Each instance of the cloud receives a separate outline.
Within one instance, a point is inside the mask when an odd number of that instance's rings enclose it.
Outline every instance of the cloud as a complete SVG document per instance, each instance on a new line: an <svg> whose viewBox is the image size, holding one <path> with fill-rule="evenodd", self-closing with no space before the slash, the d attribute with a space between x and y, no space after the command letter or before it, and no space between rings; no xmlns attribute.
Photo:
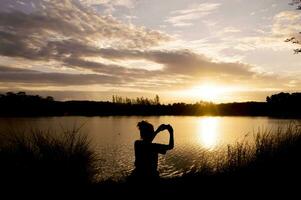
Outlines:
<svg viewBox="0 0 301 200"><path fill-rule="evenodd" d="M27 58L33 59L35 55L39 55L49 47L56 48L54 45L64 41L72 41L91 46L105 46L129 48L148 48L169 40L169 36L158 31L150 30L143 27L139 27L132 25L126 25L117 20L112 17L106 16L102 16L94 12L90 9L82 5L69 0L55 0L53 1L42 1L38 4L41 9L40 11L26 13L21 10L9 10L0 13L0 54L8 56L23 56ZM18 53L21 51L16 47L20 47L23 53ZM36 3L36 1L31 1L31 3ZM24 3L29 4L24 1Z"/></svg>
<svg viewBox="0 0 301 200"><path fill-rule="evenodd" d="M33 73L36 71L32 70L25 69L19 68L14 68L5 66L1 66L0 64L0 72L3 73Z"/></svg>
<svg viewBox="0 0 301 200"><path fill-rule="evenodd" d="M128 68L118 65L106 64L98 62L89 61L79 58L74 57L64 58L63 61L64 66L83 70L87 73L94 73L95 77L91 75L80 75L81 79L75 77L74 84L86 84L90 83L89 80L83 80L82 76L87 77L92 77L91 82L96 84L98 79L101 85L103 82L96 77L102 78L100 75L108 81L112 80L111 85L118 84L120 83L115 81L115 79L124 79L130 84L134 84L140 81L151 80L158 81L156 84L167 86L168 80L172 77L174 79L178 79L178 83L185 84L203 77L218 77L222 79L233 77L237 78L257 76L256 72L252 71L252 67L242 63L235 63L215 62L205 56L194 53L188 50L177 50L173 51L169 50L154 50L150 51L132 50L108 49L99 49L97 54L104 58L118 61L121 60L128 61L126 60L141 59L147 60L164 65L163 69L159 70L134 69ZM41 83L56 84L56 81L48 81L51 76L51 80L55 80L54 76L58 76L58 80L64 76L69 80L67 73L63 75L60 73L43 73L31 70L26 71L14 71L14 73L3 73L1 81L8 81L8 80L20 82L32 79L33 77L33 82L39 75ZM2 72L6 72L13 69L7 68ZM70 84L73 81L63 82L62 83ZM70 77L74 77L76 75L70 75ZM25 77L29 75L29 79ZM6 75L7 79L4 78ZM110 77L111 79L105 78Z"/></svg>
<svg viewBox="0 0 301 200"><path fill-rule="evenodd" d="M254 74L251 70L251 66L241 63L235 63L215 62L206 56L195 53L189 50L151 50L147 51L135 50L127 50L115 49L109 48L111 49L100 49L99 54L103 57L109 59L117 60L138 59L144 59L159 63L164 66L163 70L157 73L177 74L180 75L199 76L203 76L215 74L222 75L228 74L229 75L235 75L248 76Z"/></svg>
<svg viewBox="0 0 301 200"><path fill-rule="evenodd" d="M193 25L192 21L198 19L199 19L210 14L218 9L220 5L219 3L201 3L197 5L191 5L189 8L180 10L176 10L171 12L171 16L166 19L165 21L172 24L174 26L179 26L177 27L184 26L191 26Z"/></svg>
<svg viewBox="0 0 301 200"><path fill-rule="evenodd" d="M243 61L245 57L260 50L268 55L272 52L283 52L283 58L285 58L285 54L289 54L293 51L294 47L291 43L283 43L286 39L294 37L294 41L301 39L299 33L301 29L300 21L301 19L301 13L298 11L281 11L274 16L271 20L271 24L270 25L260 29L252 29L247 32L245 28L239 30L235 27L229 26L213 33L208 40L202 40L190 42L191 47L195 42L194 48L199 50L201 52L206 52L207 55L211 54L212 57L218 58L222 58L225 60L238 60ZM253 59L252 62L256 63L264 57L261 54L260 58ZM270 62L266 58L265 63ZM278 62L274 65L280 64Z"/></svg>
<svg viewBox="0 0 301 200"><path fill-rule="evenodd" d="M20 1L17 2L5 1L2 9L7 8L0 12L0 56L22 58L27 61L54 61L58 62L63 66L74 67L78 66L87 69L92 69L96 72L103 72L116 75L132 73L136 75L138 70L129 70L120 66L108 65L100 63L93 63L85 61L84 57L95 56L99 56L102 48L107 46L115 48L138 49L149 48L170 40L170 38L167 34L137 26L124 24L112 17L99 15L83 5L70 0L39 1L34 0ZM12 7L17 9L11 9Z"/></svg>
<svg viewBox="0 0 301 200"><path fill-rule="evenodd" d="M300 34L299 33L301 29L301 25L300 23L301 17L301 13L298 11L283 11L274 16L273 22L274 21L272 28L272 33L273 33L275 37L281 37L279 38L288 37L294 36L299 37Z"/></svg>
<svg viewBox="0 0 301 200"><path fill-rule="evenodd" d="M145 78L149 76L159 74L159 71L151 71L144 69L138 69L132 68L134 69L124 67L119 65L110 64L106 64L98 62L89 61L81 59L75 58L69 58L65 60L65 64L71 68L77 68L81 69L88 70L93 73L93 72L99 74L104 74L117 77L131 77L132 79Z"/></svg>
<svg viewBox="0 0 301 200"><path fill-rule="evenodd" d="M300 41L301 37L299 33L301 29L300 21L301 19L301 13L297 11L282 11L275 15L273 18L272 24L270 29L266 31L260 30L260 35L256 36L246 36L238 38L231 38L236 44L232 48L243 51L247 51L259 49L269 49L275 51L292 50L292 45L288 43L284 43L285 39L293 37Z"/></svg>
<svg viewBox="0 0 301 200"><path fill-rule="evenodd" d="M80 0L81 3L91 6L101 5L106 6L119 6L129 8L133 8L135 6L136 2L136 0Z"/></svg>
<svg viewBox="0 0 301 200"><path fill-rule="evenodd" d="M98 48L88 44L84 44L82 41L71 39L49 41L45 44L36 48L31 48L23 39L15 38L15 34L5 33L0 41L3 40L3 44L8 40L7 44L0 47L0 53L5 56L20 57L33 60L49 60L53 59L57 61L61 61L64 65L72 68L76 67L90 70L94 72L118 76L124 75L131 76L137 76L139 77L155 73L147 70L130 69L117 65L109 65L97 62L92 62L84 60L84 57L90 57L97 56L114 60L120 60L143 59L152 61L164 65L164 71L156 71L159 75L170 73L170 74L187 75L204 75L202 76L213 74L233 74L250 75L249 67L243 64L233 63L216 63L202 55L200 55L188 50L152 50L134 49L128 48L124 49L118 48Z"/></svg>
<svg viewBox="0 0 301 200"><path fill-rule="evenodd" d="M252 70L252 66L243 63L233 62L216 62L205 56L193 52L189 50L140 50L118 49L107 48L109 49L98 49L97 55L106 59L115 60L118 64L118 60L148 60L162 65L163 69L159 70L135 69L131 69L116 65L109 65L97 62L86 61L76 58L68 58L63 61L71 67L75 66L101 73L108 73L112 75L119 75L137 77L143 77L145 78L151 75L161 76L174 75L179 76L183 75L190 76L195 78L216 75L223 76L221 75L240 76L251 76L257 74Z"/></svg>
<svg viewBox="0 0 301 200"><path fill-rule="evenodd" d="M188 50L149 50L148 48L158 45L171 39L168 35L160 32L130 25L126 25L111 17L102 16L94 12L88 8L74 1L65 0L43 1L37 2L32 0L35 9L39 7L39 12L34 11L25 13L20 10L10 10L0 13L0 55L10 57L18 57L30 60L34 60L49 61L53 60L57 61L66 67L88 70L95 73L118 77L122 76L138 78L146 77L150 75L163 76L168 76L168 74L193 76L194 75L202 76L213 74L237 74L248 75L251 73L248 66L236 63L215 63L204 56L192 52ZM101 57L114 60L120 60L143 59L164 65L163 70L129 69L124 66L88 61L86 57ZM172 14L181 16L185 20L194 15L198 17L209 14L218 8L220 4L212 3L204 3L187 9L173 11ZM99 3L106 3L103 1L82 1L82 3L90 4Z"/></svg>
<svg viewBox="0 0 301 200"><path fill-rule="evenodd" d="M178 86L171 84L176 82L172 80L161 78L159 73L141 73L126 75L119 76L115 74L111 75L107 75L94 73L69 73L43 72L35 70L31 70L22 68L16 68L4 66L0 66L0 89L8 88L14 88L20 90L31 88L31 89L48 88L55 88L55 90L63 90L67 88L72 90L95 91L111 90L115 88L122 91L125 87L127 91L136 90L142 91L145 93L158 90L159 87L162 92L171 88L174 89ZM90 63L90 65L94 64L97 65L97 63ZM177 77L173 77L174 79L178 79ZM183 84L187 84L187 82L183 82Z"/></svg>
<svg viewBox="0 0 301 200"><path fill-rule="evenodd" d="M241 30L235 27L230 27L232 26L223 28L222 32L225 33L240 33L241 31Z"/></svg>
<svg viewBox="0 0 301 200"><path fill-rule="evenodd" d="M58 86L79 85L102 84L110 84L110 85L114 84L116 85L128 81L126 78L122 79L115 77L103 75L91 74L78 74L56 73L48 73L32 70L17 68L13 68L4 66L0 66L0 83L19 83L33 85L38 86L53 85Z"/></svg>
<svg viewBox="0 0 301 200"><path fill-rule="evenodd" d="M79 0L82 4L89 7L93 9L97 12L101 11L102 13L107 15L111 15L119 9L121 8L122 9L126 8L127 9L132 9L135 7L136 3L136 1L132 0Z"/></svg>

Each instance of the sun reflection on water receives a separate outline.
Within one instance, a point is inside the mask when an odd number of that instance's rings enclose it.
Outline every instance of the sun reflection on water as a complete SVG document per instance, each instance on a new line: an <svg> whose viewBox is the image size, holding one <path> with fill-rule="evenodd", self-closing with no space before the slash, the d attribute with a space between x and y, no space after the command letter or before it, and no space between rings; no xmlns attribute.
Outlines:
<svg viewBox="0 0 301 200"><path fill-rule="evenodd" d="M216 146L218 142L219 126L218 118L212 117L207 117L209 118L204 118L200 120L198 131L198 135L199 141L203 147L204 147L209 150L211 150Z"/></svg>

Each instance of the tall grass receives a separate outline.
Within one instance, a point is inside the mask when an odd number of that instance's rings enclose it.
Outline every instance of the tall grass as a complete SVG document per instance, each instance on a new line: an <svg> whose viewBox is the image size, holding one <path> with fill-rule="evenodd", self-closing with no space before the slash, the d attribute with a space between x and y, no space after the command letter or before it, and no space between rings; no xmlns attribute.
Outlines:
<svg viewBox="0 0 301 200"><path fill-rule="evenodd" d="M228 181L236 177L243 179L248 178L254 179L255 178L269 180L271 181L276 179L280 180L301 177L301 127L295 124L291 124L286 127L282 127L275 130L259 130L254 136L254 143L242 142L237 142L236 144L228 145L225 151L220 151L216 152L217 156L210 163L209 160L212 153L208 153L207 156L202 156L204 165L195 170L185 174L182 178L190 180L201 180L207 177L223 178L228 177Z"/></svg>
<svg viewBox="0 0 301 200"><path fill-rule="evenodd" d="M50 131L33 130L29 132L18 132L0 133L0 140L0 181L1 185L20 186L33 186L57 188L62 187L80 187L87 186L95 182L95 178L97 171L97 154L91 148L90 142L87 136L75 130L67 131L63 131L63 133L57 133Z"/></svg>

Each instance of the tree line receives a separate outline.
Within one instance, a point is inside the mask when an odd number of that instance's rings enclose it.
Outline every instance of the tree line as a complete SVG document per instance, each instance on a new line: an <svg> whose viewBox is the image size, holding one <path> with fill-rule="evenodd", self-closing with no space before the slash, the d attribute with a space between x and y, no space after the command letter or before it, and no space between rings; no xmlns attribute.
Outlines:
<svg viewBox="0 0 301 200"><path fill-rule="evenodd" d="M151 99L143 97L132 98L124 97L116 95L113 95L112 97L112 101L113 103L122 104L134 104L151 105L159 105L160 103L160 99L158 95L156 95L154 99Z"/></svg>
<svg viewBox="0 0 301 200"><path fill-rule="evenodd" d="M152 99L141 97L132 99L115 95L112 96L112 101L57 101L51 96L44 97L37 95L29 95L24 92L13 93L12 91L5 94L0 94L0 116L66 116L70 115L81 116L99 116L122 115L183 115L200 116L204 115L221 116L264 116L287 117L301 117L301 93L280 93L269 96L266 98L266 102L257 102L223 103L217 104L210 102L201 101L193 104L181 103L165 104L161 104L159 96L157 95Z"/></svg>

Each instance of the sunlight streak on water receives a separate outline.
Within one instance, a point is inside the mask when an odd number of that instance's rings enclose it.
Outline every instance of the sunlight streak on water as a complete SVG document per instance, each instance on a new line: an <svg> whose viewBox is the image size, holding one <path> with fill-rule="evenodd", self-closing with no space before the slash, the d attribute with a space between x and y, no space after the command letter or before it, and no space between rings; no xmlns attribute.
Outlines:
<svg viewBox="0 0 301 200"><path fill-rule="evenodd" d="M201 145L205 148L209 150L211 150L215 148L218 142L219 132L219 123L218 118L214 117L209 117L207 118L200 119L199 125L198 128L198 139Z"/></svg>

